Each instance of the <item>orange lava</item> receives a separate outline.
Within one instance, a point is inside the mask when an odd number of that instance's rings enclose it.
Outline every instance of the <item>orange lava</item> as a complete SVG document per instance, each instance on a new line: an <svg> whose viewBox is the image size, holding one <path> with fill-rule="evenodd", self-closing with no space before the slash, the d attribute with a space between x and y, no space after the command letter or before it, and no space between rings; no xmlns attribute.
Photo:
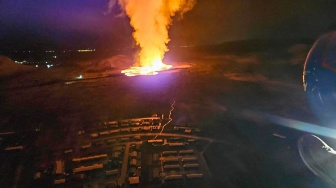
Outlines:
<svg viewBox="0 0 336 188"><path fill-rule="evenodd" d="M168 69L172 68L172 65L168 65L164 64L161 60L158 60L153 62L148 65L144 66L133 66L127 69L121 71L121 73L125 74L127 76L131 76L148 75L156 75L160 71L168 70Z"/></svg>

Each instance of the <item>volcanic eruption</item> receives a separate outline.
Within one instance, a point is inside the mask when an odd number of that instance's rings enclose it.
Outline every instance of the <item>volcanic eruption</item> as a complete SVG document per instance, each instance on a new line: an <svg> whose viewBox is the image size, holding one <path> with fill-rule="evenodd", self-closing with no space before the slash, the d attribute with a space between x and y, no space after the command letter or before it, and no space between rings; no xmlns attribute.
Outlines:
<svg viewBox="0 0 336 188"><path fill-rule="evenodd" d="M166 70L172 67L171 65L167 65L162 62L165 53L168 51L167 44L170 41L168 33L169 26L172 24L172 17L179 13L182 17L184 13L190 10L194 7L196 0L110 0L109 5L110 8L117 2L130 19L130 23L134 30L133 37L140 48L135 57L135 65L129 68L121 71L123 73L128 76L145 75L154 75L158 73L158 71Z"/></svg>

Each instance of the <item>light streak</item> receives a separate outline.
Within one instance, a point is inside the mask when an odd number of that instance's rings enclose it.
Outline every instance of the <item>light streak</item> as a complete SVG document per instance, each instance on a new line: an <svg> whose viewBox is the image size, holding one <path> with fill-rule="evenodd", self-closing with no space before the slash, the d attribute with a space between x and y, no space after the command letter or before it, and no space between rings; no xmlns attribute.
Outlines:
<svg viewBox="0 0 336 188"><path fill-rule="evenodd" d="M164 130L165 126L169 124L173 119L171 117L172 111L174 110L174 106L175 102L174 100L173 103L171 105L171 110L169 112L169 117L168 115L169 121L165 124L163 125L161 130L159 134L154 137L153 139L155 139L160 135L161 135Z"/></svg>
<svg viewBox="0 0 336 188"><path fill-rule="evenodd" d="M286 127L302 131L310 133L327 137L336 139L336 130L330 128L324 127L317 125L296 120L285 118L276 115L272 115L267 113L257 113L260 115L264 118L276 124Z"/></svg>

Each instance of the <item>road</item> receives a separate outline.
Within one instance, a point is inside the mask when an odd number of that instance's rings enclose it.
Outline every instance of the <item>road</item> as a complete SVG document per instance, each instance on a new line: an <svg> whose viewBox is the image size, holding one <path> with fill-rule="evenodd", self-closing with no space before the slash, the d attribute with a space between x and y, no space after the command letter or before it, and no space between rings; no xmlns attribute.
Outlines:
<svg viewBox="0 0 336 188"><path fill-rule="evenodd" d="M246 150L247 148L240 146L242 145L237 145L227 141L214 139L213 138L197 136L195 135L180 134L172 133L161 133L160 136L167 137L180 137L194 139L200 140L204 140L209 142L209 144L214 143L219 143L234 146L238 148ZM135 133L137 134L132 134L114 135L110 135L106 136L103 138L94 138L94 141L103 141L108 140L114 138L132 137L139 136L144 136L149 137L158 135L158 133ZM204 152L205 151L201 152L204 153Z"/></svg>
<svg viewBox="0 0 336 188"><path fill-rule="evenodd" d="M120 184L124 184L125 182L125 180L127 172L128 163L129 153L130 143L126 143L125 146L126 146L125 149L123 161L121 170L120 175L120 177L118 179L118 183Z"/></svg>
<svg viewBox="0 0 336 188"><path fill-rule="evenodd" d="M159 133L137 133L135 134L130 134L114 135L110 135L106 136L103 138L96 138L93 140L97 141L101 141L110 139L115 138L131 137L140 136L149 136L147 137L154 136L155 136ZM214 138L202 137L194 135L179 134L173 133L161 133L160 136L169 137L177 137L190 138L194 139L205 140L211 142L217 141L218 140L212 139ZM219 142L224 142L222 141L218 141ZM229 142L226 144L230 144Z"/></svg>

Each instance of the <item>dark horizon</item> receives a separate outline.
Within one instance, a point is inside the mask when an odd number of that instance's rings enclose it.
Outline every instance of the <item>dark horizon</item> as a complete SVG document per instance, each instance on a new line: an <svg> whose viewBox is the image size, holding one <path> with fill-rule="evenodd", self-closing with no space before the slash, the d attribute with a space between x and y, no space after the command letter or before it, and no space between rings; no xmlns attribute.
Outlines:
<svg viewBox="0 0 336 188"><path fill-rule="evenodd" d="M304 38L315 39L336 22L336 13L332 10L336 8L332 1L312 1L308 3L304 1L265 1L261 0L257 2L247 1L241 1L229 2L216 0L211 3L203 0L198 0L193 10L187 13L183 19L175 18L170 29L171 46L218 44L229 41L257 39L271 40L276 39L291 39ZM110 13L106 14L108 7L108 0L95 1L91 0L79 1L50 1L46 2L38 1L31 2L20 0L14 1L3 1L0 5L0 17L2 21L0 36L0 51L10 50L36 49L49 47L54 48L114 48L134 46L131 27L128 18L119 16L121 12L119 7L114 7Z"/></svg>

